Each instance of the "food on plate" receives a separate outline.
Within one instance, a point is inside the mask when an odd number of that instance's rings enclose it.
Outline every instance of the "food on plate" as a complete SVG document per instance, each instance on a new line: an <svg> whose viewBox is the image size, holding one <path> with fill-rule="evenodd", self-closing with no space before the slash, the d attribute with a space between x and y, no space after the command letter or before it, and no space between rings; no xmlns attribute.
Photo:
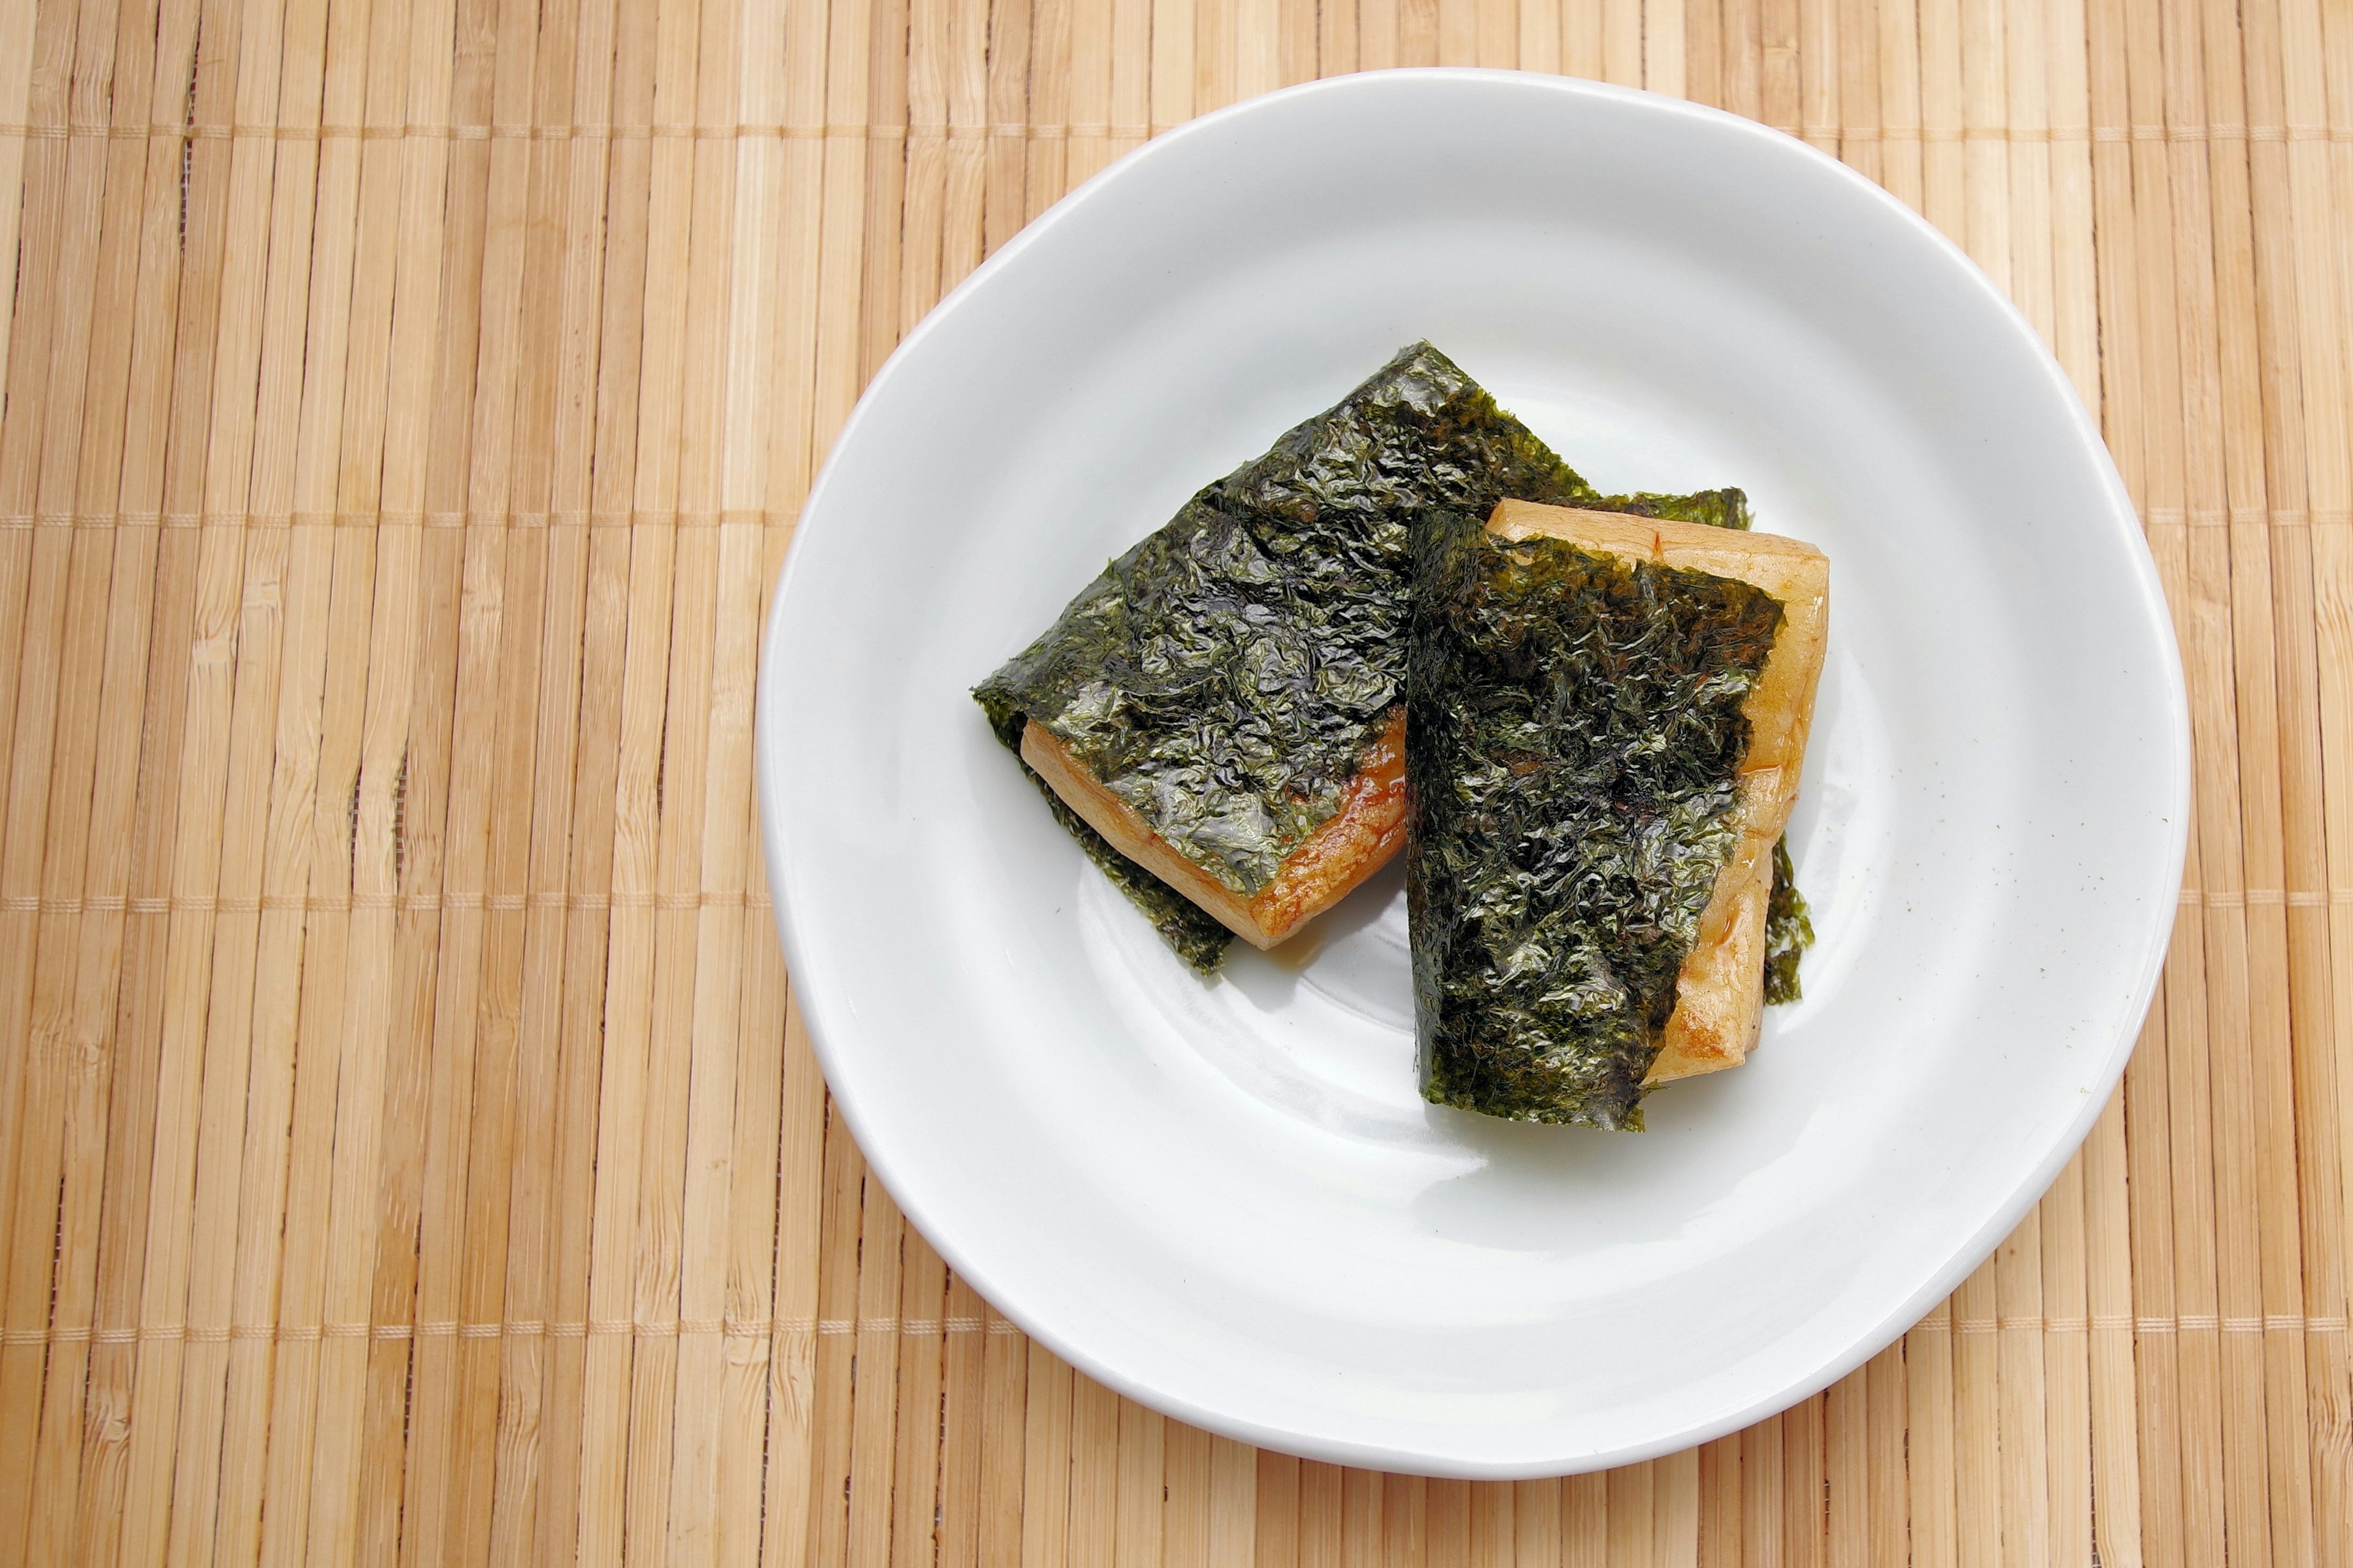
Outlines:
<svg viewBox="0 0 2353 1568"><path fill-rule="evenodd" d="M1023 732L1020 752L1024 763L1116 850L1183 894L1229 931L1263 948L1273 945L1339 899L1389 858L1402 841L1404 790L1403 712L1396 707L1342 785L1336 811L1293 842L1254 893L1246 893L1172 848L1119 795L1094 776L1045 725L1031 723Z"/></svg>
<svg viewBox="0 0 2353 1568"><path fill-rule="evenodd" d="M1039 638L975 689L995 731L1046 790L1060 821L1187 962L1205 973L1218 966L1231 932L1262 948L1278 943L1383 865L1403 842L1402 725L1409 538L1412 521L1435 507L1482 517L1506 498L1746 529L1746 500L1734 489L1678 497L1599 495L1439 350L1421 342L1405 350L1334 407L1289 431L1267 452L1194 495L1167 523L1111 563Z"/></svg>
<svg viewBox="0 0 2353 1568"><path fill-rule="evenodd" d="M1409 839L1408 878L1419 1069L1426 1099L1510 1119L1639 1129L1641 1096L1651 1084L1738 1064L1756 1039L1778 900L1790 972L1803 910L1775 893L1781 836L1794 802L1827 632L1828 562L1798 541L1680 521L1505 501L1488 519L1465 510L1424 512L1413 523L1406 686Z"/></svg>
<svg viewBox="0 0 2353 1568"><path fill-rule="evenodd" d="M1809 905L1796 886L1794 868L1785 836L1776 843L1773 853L1773 882L1766 917L1767 951L1763 993L1766 1005L1776 1005L1797 1002L1802 995L1799 969L1804 951L1816 941Z"/></svg>

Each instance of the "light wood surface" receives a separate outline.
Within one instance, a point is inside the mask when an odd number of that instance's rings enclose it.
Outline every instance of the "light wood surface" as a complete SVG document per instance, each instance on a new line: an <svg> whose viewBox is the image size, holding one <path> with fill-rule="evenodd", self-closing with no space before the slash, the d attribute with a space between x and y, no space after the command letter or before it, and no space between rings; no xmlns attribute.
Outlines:
<svg viewBox="0 0 2353 1568"><path fill-rule="evenodd" d="M2037 1565L2353 1563L2347 1312L2353 1100L2353 14L2343 0L0 0L0 1563L1097 1564ZM1947 1304L1838 1387L1739 1436L1609 1475L1490 1487L1377 1476L1250 1451L1121 1401L1030 1344L940 1265L829 1116L772 935L748 794L755 633L808 481L868 375L941 292L1079 179L1188 116L1314 75L1437 61L1571 72L1713 101L1830 150L1926 214L2010 291L2101 417L2153 543L2188 664L2198 757L2195 837L2165 984L2122 1092L2038 1211Z"/></svg>

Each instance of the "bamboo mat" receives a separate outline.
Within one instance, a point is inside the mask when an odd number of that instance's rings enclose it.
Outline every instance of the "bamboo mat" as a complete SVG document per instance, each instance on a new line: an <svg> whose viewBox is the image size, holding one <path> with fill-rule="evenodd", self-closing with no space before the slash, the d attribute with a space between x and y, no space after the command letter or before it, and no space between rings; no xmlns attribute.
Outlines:
<svg viewBox="0 0 2353 1568"><path fill-rule="evenodd" d="M2352 1563L2346 1202L2353 1177L2353 5L2343 0L0 0L0 1564L85 1563L1265 1564L2179 1565ZM2199 813L2170 967L2122 1093L2037 1213L1906 1339L1820 1397L1698 1451L1568 1482L1470 1485L1386 1477L1249 1451L1122 1401L1033 1346L942 1267L829 1117L772 936L748 788L755 630L810 476L869 374L942 290L1081 177L1188 115L1313 75L1429 61L1514 66L1642 84L1750 114L1839 155L1927 214L2011 291L2105 421L2174 605L2193 696Z"/></svg>

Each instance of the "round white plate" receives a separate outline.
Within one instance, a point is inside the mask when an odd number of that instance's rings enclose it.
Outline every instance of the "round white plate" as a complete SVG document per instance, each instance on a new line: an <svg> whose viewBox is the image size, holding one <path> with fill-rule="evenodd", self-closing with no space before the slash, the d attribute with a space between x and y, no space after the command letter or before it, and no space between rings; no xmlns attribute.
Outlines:
<svg viewBox="0 0 2353 1568"><path fill-rule="evenodd" d="M868 390L807 505L768 633L759 706L760 804L791 973L831 1088L869 1159L913 1222L987 1298L1076 1366L1160 1410L1239 1438L1332 1461L1483 1479L1565 1473L1658 1455L1734 1429L1826 1385L1900 1333L1986 1255L2046 1187L2104 1105L2147 1007L2175 908L2187 825L2188 730L2178 655L2149 556L2094 426L2031 331L1958 251L1875 186L1793 140L1727 115L1630 90L1514 73L1437 70L1346 77L1265 97L1178 129L1085 184L986 264L912 334ZM1799 1005L1771 1011L1746 1068L1654 1093L1645 1135L1508 1124L1423 1104L1415 1092L1400 875L1380 877L1281 958L1240 951L1218 982L1197 981L1080 855L966 691L1046 626L1111 555L1162 523L1182 500L1427 336L1606 491L1745 486L1763 528L1815 541L1832 561L1832 639L1792 842L1819 932Z"/></svg>

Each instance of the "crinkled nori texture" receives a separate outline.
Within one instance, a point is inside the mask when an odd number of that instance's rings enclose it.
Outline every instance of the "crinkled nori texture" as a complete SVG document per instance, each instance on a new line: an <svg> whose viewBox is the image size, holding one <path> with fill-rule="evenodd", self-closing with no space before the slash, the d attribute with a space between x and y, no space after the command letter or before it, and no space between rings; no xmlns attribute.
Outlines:
<svg viewBox="0 0 2353 1568"><path fill-rule="evenodd" d="M1803 995L1798 973L1802 952L1815 941L1808 903L1797 889L1785 836L1776 843L1773 855L1774 880L1767 905L1763 997L1767 1005L1794 1003Z"/></svg>
<svg viewBox="0 0 2353 1568"><path fill-rule="evenodd" d="M1168 944L1192 967L1205 975L1218 969L1233 935L1220 921L1135 861L1123 854L1057 795L1039 777L1031 773L1057 818L1115 886L1139 909Z"/></svg>
<svg viewBox="0 0 2353 1568"><path fill-rule="evenodd" d="M1752 527L1752 518L1745 492L1736 487L1678 496L1641 494L1594 498L1575 502L1580 509L1620 512L1746 531Z"/></svg>
<svg viewBox="0 0 2353 1568"><path fill-rule="evenodd" d="M1409 520L1432 506L1483 516L1505 498L1747 525L1746 500L1737 489L1678 496L1602 497L1438 350L1423 342L1406 349L1335 407L1286 433L1269 452L1196 494L1170 522L1113 562L1044 634L974 691L1002 741L1017 750L1025 723L1040 722L1177 851L1244 898L1263 889L1293 848L1337 811L1345 787L1400 698ZM1198 968L1214 967L1223 929L1131 862L1090 831L1080 841Z"/></svg>
<svg viewBox="0 0 2353 1568"><path fill-rule="evenodd" d="M1510 1119L1639 1130L1641 1087L1674 1005L1676 978L1738 833L1736 771L1750 740L1742 707L1769 654L1784 611L1767 594L1741 582L1586 552L1556 538L1508 542L1487 534L1478 515L1432 514L1416 522L1408 679L1409 889L1420 1076L1427 1100Z"/></svg>
<svg viewBox="0 0 2353 1568"><path fill-rule="evenodd" d="M1802 953L1815 940L1807 904L1796 886L1785 835L1774 849L1775 880L1767 915L1767 955L1763 995L1767 1005L1793 1003L1802 996L1798 972ZM1588 505L1592 510L1614 510L1743 530L1751 528L1752 519L1744 492L1735 488L1676 497L1646 495L1609 498Z"/></svg>

